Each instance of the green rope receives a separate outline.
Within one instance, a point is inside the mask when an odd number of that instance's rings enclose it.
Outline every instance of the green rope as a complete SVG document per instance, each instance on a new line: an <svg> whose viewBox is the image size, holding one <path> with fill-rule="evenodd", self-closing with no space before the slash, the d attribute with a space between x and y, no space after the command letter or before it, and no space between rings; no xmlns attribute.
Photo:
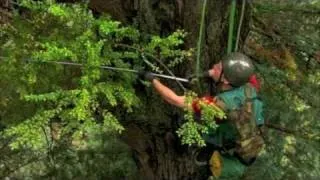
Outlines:
<svg viewBox="0 0 320 180"><path fill-rule="evenodd" d="M246 0L243 0L242 2L242 6L240 20L238 28L236 41L235 48L235 52L239 51L238 50L238 47L240 38L241 28L243 22L244 14L245 10Z"/></svg>
<svg viewBox="0 0 320 180"><path fill-rule="evenodd" d="M202 8L201 22L200 26L199 35L197 46L197 56L196 71L197 78L198 80L200 76L201 69L200 65L201 49L202 42L203 36L204 23L205 17L206 8L207 4L207 0L204 0ZM199 79L198 81L197 85L198 83L198 87L201 91L201 87Z"/></svg>
<svg viewBox="0 0 320 180"><path fill-rule="evenodd" d="M228 54L232 52L233 44L233 35L235 20L236 3L236 0L232 0L231 9L229 17L229 24L228 41L227 52Z"/></svg>

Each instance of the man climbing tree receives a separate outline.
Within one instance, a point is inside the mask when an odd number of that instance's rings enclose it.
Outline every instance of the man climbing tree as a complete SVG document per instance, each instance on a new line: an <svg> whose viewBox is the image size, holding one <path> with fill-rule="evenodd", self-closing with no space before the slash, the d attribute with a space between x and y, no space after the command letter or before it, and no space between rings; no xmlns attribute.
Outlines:
<svg viewBox="0 0 320 180"><path fill-rule="evenodd" d="M224 58L221 62L214 65L213 68L204 73L204 76L212 78L218 88L218 94L214 97L205 97L198 99L194 99L192 106L196 116L201 116L201 110L199 104L200 100L208 104L214 104L223 110L227 115L227 120L216 120L217 123L220 123L220 127L215 132L202 135L206 142L206 148L196 153L198 162L201 159L205 158L213 176L223 178L240 177L243 173L246 167L252 164L263 146L263 140L258 126L263 125L264 121L262 114L262 103L257 97L257 92L259 85L254 75L254 68L250 59L245 55L241 53L231 53ZM165 101L175 106L182 108L189 108L186 102L186 97L177 95L175 92L163 84L150 73L145 71L143 78L152 82L152 85ZM208 157L205 153L210 152Z"/></svg>

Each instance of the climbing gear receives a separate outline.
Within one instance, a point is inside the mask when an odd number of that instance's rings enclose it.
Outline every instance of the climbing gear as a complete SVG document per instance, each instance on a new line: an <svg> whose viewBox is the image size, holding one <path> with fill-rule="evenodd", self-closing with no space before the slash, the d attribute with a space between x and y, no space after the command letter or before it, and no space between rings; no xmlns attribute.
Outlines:
<svg viewBox="0 0 320 180"><path fill-rule="evenodd" d="M263 105L262 101L258 98L254 87L252 87L249 83L237 88L233 88L232 90L223 92L217 96L218 100L222 101L224 109L228 117L228 120L226 124L229 128L223 131L217 131L218 135L215 136L221 137L219 141L215 141L219 143L224 147L231 142L234 146L229 146L229 148L233 148L235 153L234 153L243 164L249 165L254 159L257 155L261 149L264 143L258 127L259 126L264 124L263 111Z"/></svg>
<svg viewBox="0 0 320 180"><path fill-rule="evenodd" d="M212 155L209 161L210 169L211 172L214 177L217 178L221 176L223 165L222 159L220 153L218 151L214 151L212 154Z"/></svg>
<svg viewBox="0 0 320 180"><path fill-rule="evenodd" d="M263 125L265 121L263 115L263 103L259 97L258 96L254 87L249 83L245 85L237 88L233 88L232 90L226 91L217 95L217 99L221 101L223 103L224 109L227 113L235 109L239 109L245 100L246 99L245 92L245 88L251 88L252 90L252 94L253 112L254 118L256 121L256 123L259 127L259 125Z"/></svg>
<svg viewBox="0 0 320 180"><path fill-rule="evenodd" d="M85 65L78 63L71 62L57 61L41 61L27 60L27 62L34 63L47 63L60 64L64 65L77 66L82 67ZM174 80L182 82L189 83L189 80L185 78L183 78L171 76L160 74L150 72L149 76L150 75L153 75L151 76L167 79ZM99 68L107 70L119 71L132 73L139 74L140 72L141 71L131 69L121 68L106 66L98 66L95 68Z"/></svg>
<svg viewBox="0 0 320 180"><path fill-rule="evenodd" d="M254 67L252 62L249 57L241 53L235 52L236 53L231 53L223 58L222 62L223 72L224 77L229 81L232 86L238 87L248 82L250 77L254 72Z"/></svg>
<svg viewBox="0 0 320 180"><path fill-rule="evenodd" d="M237 132L235 144L235 154L243 164L250 165L258 155L264 144L264 142L257 125L257 121L255 118L254 106L253 101L254 101L253 94L253 88L248 84L244 86L244 92L245 96L244 103L240 104L240 108L231 110L228 114L230 122L233 124Z"/></svg>
<svg viewBox="0 0 320 180"><path fill-rule="evenodd" d="M241 105L245 102L246 97L245 96L245 86L249 86L252 90L252 94L253 114L256 121L257 126L263 126L265 121L263 114L263 103L257 95L255 88L249 83L244 86L238 87L239 88L234 88L228 91L224 91L216 96L217 101L221 103L221 106L228 116L228 113L236 109L240 109ZM217 146L226 148L227 149L234 148L237 135L237 131L232 122L228 121L218 121L219 126L216 130L210 131L210 128L208 134L204 134L203 137L207 144L213 144ZM195 108L194 106L194 110L198 110Z"/></svg>

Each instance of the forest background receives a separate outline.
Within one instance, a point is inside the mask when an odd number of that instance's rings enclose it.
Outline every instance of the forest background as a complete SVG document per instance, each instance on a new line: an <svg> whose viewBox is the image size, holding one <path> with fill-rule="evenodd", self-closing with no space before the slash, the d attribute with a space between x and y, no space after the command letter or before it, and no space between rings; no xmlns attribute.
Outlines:
<svg viewBox="0 0 320 180"><path fill-rule="evenodd" d="M0 131L0 178L15 179L180 179L188 178L196 179L202 176L192 161L192 149L188 144L200 142L198 132L206 129L189 121L189 126L183 126L185 112L168 105L156 94L148 83L140 81L135 74L102 70L96 67L102 65L139 70L144 69L149 71L186 77L200 69L207 69L227 53L227 45L231 0L202 1L114 0L107 1L97 0L86 1L66 0L62 1L0 0ZM320 126L319 122L320 108L320 0L254 0L246 3L239 39L239 50L253 58L262 87L260 93L265 105L265 116L268 127L265 135L267 147L259 159L248 170L242 179L318 179L320 175ZM200 80L201 87L169 81L163 81L182 95L185 88L192 90L201 96L210 93L210 82ZM234 30L236 35L241 17L242 1L237 1ZM63 66L53 62L64 61L83 64L83 67ZM202 11L206 17L201 21ZM198 38L201 30L203 37ZM234 35L233 42L238 41Z"/></svg>

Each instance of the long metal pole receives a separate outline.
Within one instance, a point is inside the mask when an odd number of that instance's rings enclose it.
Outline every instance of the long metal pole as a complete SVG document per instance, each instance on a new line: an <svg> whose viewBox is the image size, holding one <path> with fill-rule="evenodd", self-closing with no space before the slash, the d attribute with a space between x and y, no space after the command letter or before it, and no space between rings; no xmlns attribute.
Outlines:
<svg viewBox="0 0 320 180"><path fill-rule="evenodd" d="M41 63L50 63L66 65L77 66L82 67L85 65L78 63L71 62L55 61L36 61L28 60L28 62L31 62L36 63L34 62ZM118 71L134 73L138 74L139 72L140 71L130 69L122 68L113 67L107 66L99 66L96 68L100 68L102 69ZM166 79L174 80L182 82L184 82L188 83L189 81L188 79L184 78L176 77L160 74L154 73L150 73L153 75L157 77L163 78Z"/></svg>

